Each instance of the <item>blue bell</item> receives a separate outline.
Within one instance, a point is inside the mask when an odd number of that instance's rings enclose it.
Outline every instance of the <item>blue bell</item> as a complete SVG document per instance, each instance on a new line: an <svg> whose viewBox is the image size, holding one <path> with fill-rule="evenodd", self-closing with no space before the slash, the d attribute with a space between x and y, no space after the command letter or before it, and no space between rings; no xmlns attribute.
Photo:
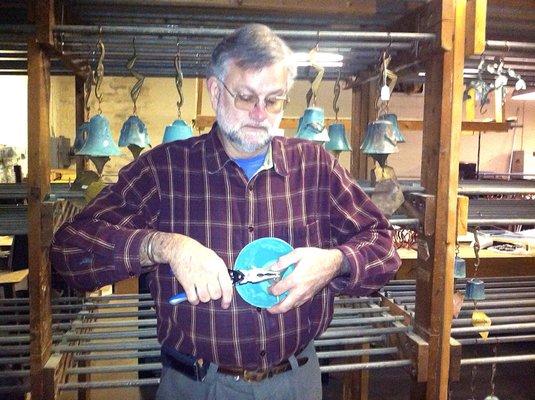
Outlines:
<svg viewBox="0 0 535 400"><path fill-rule="evenodd" d="M163 138L162 143L166 143L178 140L184 140L193 137L193 133L192 129L185 121L181 119L177 119L170 125L166 126Z"/></svg>
<svg viewBox="0 0 535 400"><path fill-rule="evenodd" d="M317 142L325 142L329 141L329 136L327 130L324 125L324 109L313 107L308 107L305 111L299 122L296 136L297 138L309 140Z"/></svg>
<svg viewBox="0 0 535 400"><path fill-rule="evenodd" d="M325 145L325 149L333 151L351 151L351 148L348 142L347 138L345 134L345 128L343 124L333 124L328 127L329 141Z"/></svg>
<svg viewBox="0 0 535 400"><path fill-rule="evenodd" d="M485 286L483 281L479 279L472 278L466 282L465 299L468 300L485 300Z"/></svg>
<svg viewBox="0 0 535 400"><path fill-rule="evenodd" d="M394 136L396 140L397 143L402 143L406 142L406 140L399 128L398 119L397 120L397 115L392 113L387 113L389 114L384 114L378 117L379 120L383 120L390 121L393 125L394 132Z"/></svg>
<svg viewBox="0 0 535 400"><path fill-rule="evenodd" d="M74 153L77 153L84 145L87 139L89 128L89 123L87 122L83 122L85 123L80 124L76 130L76 133L74 142L73 147Z"/></svg>
<svg viewBox="0 0 535 400"><path fill-rule="evenodd" d="M149 137L147 129L145 124L135 115L131 115L125 122L122 127L120 137L118 143L120 147L126 147L132 144L139 146L141 148L149 147L151 146Z"/></svg>
<svg viewBox="0 0 535 400"><path fill-rule="evenodd" d="M82 148L75 154L78 155L100 157L105 157L121 155L121 152L113 140L108 120L102 115L99 114L92 117L89 122L89 127L86 141Z"/></svg>
<svg viewBox="0 0 535 400"><path fill-rule="evenodd" d="M466 262L465 260L461 258L456 256L454 260L454 278L466 278Z"/></svg>
<svg viewBox="0 0 535 400"><path fill-rule="evenodd" d="M131 115L125 122L122 127L119 142L119 147L128 147L136 159L141 152L143 148L151 146L146 125L135 115Z"/></svg>
<svg viewBox="0 0 535 400"><path fill-rule="evenodd" d="M395 153L399 151L396 145L397 143L395 139L393 126L390 121L382 120L371 122L367 125L365 136L360 148L364 154L372 155L375 154L388 154Z"/></svg>

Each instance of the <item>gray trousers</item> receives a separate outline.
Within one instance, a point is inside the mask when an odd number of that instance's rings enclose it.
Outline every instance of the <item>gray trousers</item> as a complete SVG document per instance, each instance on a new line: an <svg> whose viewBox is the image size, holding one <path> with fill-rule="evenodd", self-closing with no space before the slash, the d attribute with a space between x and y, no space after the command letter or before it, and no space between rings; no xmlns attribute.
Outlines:
<svg viewBox="0 0 535 400"><path fill-rule="evenodd" d="M293 355L289 360L293 368L286 372L275 375L262 381L249 383L228 375L217 373L217 364L211 364L204 381L195 381L169 367L163 367L161 381L156 396L156 400L287 400L322 400L321 378L318 360L313 344L311 342L298 357L308 357L308 362L300 367Z"/></svg>

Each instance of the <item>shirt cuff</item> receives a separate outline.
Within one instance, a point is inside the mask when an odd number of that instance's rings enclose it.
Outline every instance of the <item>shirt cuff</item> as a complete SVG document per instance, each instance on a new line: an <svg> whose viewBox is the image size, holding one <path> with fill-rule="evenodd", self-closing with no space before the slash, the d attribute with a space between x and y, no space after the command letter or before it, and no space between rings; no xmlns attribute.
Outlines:
<svg viewBox="0 0 535 400"><path fill-rule="evenodd" d="M153 233L153 230L139 229L140 230L122 229L113 233L112 243L114 243L113 260L117 271L124 271L125 274L124 279L140 275L142 271L140 260L140 250L141 244L145 238Z"/></svg>
<svg viewBox="0 0 535 400"><path fill-rule="evenodd" d="M330 283L330 287L337 293L343 292L353 282L357 281L357 275L358 267L356 264L356 259L354 256L354 250L351 246L345 245L342 245L335 247L335 248L341 251L344 257L345 261L349 267L349 274L341 275L333 279Z"/></svg>

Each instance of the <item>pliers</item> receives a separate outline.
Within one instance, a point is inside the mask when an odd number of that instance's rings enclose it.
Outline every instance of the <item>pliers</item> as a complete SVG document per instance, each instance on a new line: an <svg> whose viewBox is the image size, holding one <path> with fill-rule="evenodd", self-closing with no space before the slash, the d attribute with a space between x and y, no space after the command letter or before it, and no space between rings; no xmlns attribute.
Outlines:
<svg viewBox="0 0 535 400"><path fill-rule="evenodd" d="M271 266L267 267L259 268L258 267L254 267L247 270L234 270L228 269L228 272L233 284L257 283L272 279L279 279L281 276L281 271L275 271L271 270ZM183 292L172 296L168 300L171 305L175 305L187 300L187 295Z"/></svg>

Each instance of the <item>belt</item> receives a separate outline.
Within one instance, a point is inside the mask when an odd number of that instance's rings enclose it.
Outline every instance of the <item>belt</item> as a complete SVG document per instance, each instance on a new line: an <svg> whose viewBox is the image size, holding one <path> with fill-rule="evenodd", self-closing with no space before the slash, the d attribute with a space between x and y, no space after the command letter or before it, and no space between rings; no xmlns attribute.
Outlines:
<svg viewBox="0 0 535 400"><path fill-rule="evenodd" d="M162 349L162 364L175 370L183 374L196 381L202 381L205 379L210 363L205 362L201 359L197 359L193 356L181 353L173 349ZM275 375L288 371L292 368L289 361L286 360L278 364L267 369L251 370L235 367L218 367L217 372L226 375L234 376L237 380L242 379L247 382L259 382L267 378L271 378ZM299 367L307 363L308 357L295 358Z"/></svg>

